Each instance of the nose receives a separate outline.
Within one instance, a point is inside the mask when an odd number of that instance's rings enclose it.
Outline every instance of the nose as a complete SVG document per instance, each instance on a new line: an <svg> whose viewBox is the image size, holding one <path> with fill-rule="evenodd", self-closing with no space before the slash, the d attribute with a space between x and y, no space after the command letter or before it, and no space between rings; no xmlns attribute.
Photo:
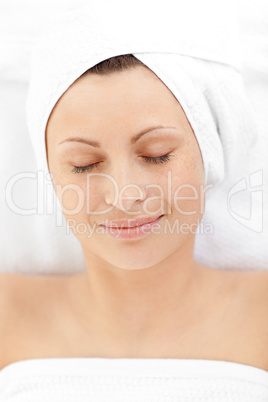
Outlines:
<svg viewBox="0 0 268 402"><path fill-rule="evenodd" d="M109 183L105 192L105 200L108 205L112 205L117 208L123 210L127 211L132 209L135 204L142 201L146 198L146 192L144 186L139 184L139 179L140 175L133 173L133 168L132 170L126 167L127 166L122 164L113 170L112 179L113 185Z"/></svg>

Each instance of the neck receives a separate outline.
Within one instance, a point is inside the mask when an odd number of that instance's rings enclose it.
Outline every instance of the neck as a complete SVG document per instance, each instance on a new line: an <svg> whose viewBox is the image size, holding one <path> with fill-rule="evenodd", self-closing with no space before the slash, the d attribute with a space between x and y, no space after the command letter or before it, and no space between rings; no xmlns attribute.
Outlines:
<svg viewBox="0 0 268 402"><path fill-rule="evenodd" d="M107 334L112 338L116 339L119 344L137 345L137 342L148 343L157 332L159 339L170 332L174 325L184 326L191 321L191 317L197 314L197 307L200 300L200 292L202 279L204 275L203 267L193 261L193 244L189 244L188 248L184 246L183 253L179 250L154 266L145 269L125 270L111 265L94 255L86 256L87 272L77 275L80 283L75 296L79 299L80 309L83 313L83 320L90 323L90 327Z"/></svg>

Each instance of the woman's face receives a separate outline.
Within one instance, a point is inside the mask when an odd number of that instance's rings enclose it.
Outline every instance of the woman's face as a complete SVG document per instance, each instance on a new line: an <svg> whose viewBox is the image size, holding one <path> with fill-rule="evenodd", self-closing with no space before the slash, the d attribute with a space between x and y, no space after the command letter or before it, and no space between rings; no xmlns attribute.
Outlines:
<svg viewBox="0 0 268 402"><path fill-rule="evenodd" d="M150 267L162 261L175 252L181 253L194 245L195 231L204 211L204 174L201 154L193 131L178 101L158 77L146 67L140 66L104 76L88 74L81 77L66 91L57 103L49 119L46 132L48 162L54 186L66 220L73 233L80 242L87 260L94 256L121 269L140 269ZM137 229L122 229L122 223L117 223L120 229L113 229L113 236L102 224L116 225L109 221L122 220L129 220L130 225L136 219L142 217L156 218L163 215L153 226L145 225L139 235ZM125 238L127 233L133 238ZM137 237L133 237L133 230Z"/></svg>

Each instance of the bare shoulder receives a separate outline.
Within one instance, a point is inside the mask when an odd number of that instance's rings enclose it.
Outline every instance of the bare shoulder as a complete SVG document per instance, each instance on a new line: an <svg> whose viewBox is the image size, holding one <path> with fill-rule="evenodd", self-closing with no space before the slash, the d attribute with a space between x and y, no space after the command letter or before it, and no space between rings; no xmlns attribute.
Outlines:
<svg viewBox="0 0 268 402"><path fill-rule="evenodd" d="M222 330L222 334L229 334L229 337L225 335L222 341L222 345L228 346L224 353L229 356L231 350L230 359L235 358L237 362L261 368L268 371L268 277L268 271L225 270L222 271L216 272L215 276L219 285L216 289L219 295L219 299L223 300L224 308L224 318L222 322L225 325Z"/></svg>
<svg viewBox="0 0 268 402"><path fill-rule="evenodd" d="M34 275L30 274L10 273L0 273L0 291L13 297L13 299L22 295L27 296L27 292L24 290L35 292L37 295L43 287L48 293L53 290L62 288L63 290L65 284L72 275L46 275L42 274Z"/></svg>
<svg viewBox="0 0 268 402"><path fill-rule="evenodd" d="M243 321L240 322L240 326L246 330L249 337L248 345L252 345L252 354L254 350L257 359L256 362L257 362L256 366L263 368L268 372L268 292L268 271L248 271L243 276L243 280L241 280L241 292L243 303ZM247 354L251 353L248 349Z"/></svg>
<svg viewBox="0 0 268 402"><path fill-rule="evenodd" d="M14 316L18 314L24 308L23 303L31 294L33 289L36 288L36 282L33 277L27 275L14 273L0 273L0 336L2 336L6 331L8 327L8 323L14 319Z"/></svg>
<svg viewBox="0 0 268 402"><path fill-rule="evenodd" d="M242 273L243 279L241 282L242 288L246 294L249 300L255 301L260 303L268 307L268 270L266 271L249 271Z"/></svg>
<svg viewBox="0 0 268 402"><path fill-rule="evenodd" d="M256 320L259 318L263 328L266 326L268 332L268 322L267 318L268 314L268 270L266 271L245 271L237 272L237 275L234 275L236 285L234 287L234 295L235 299L240 303L241 308L243 305L247 315L249 317L251 312Z"/></svg>
<svg viewBox="0 0 268 402"><path fill-rule="evenodd" d="M21 350L26 350L32 333L36 332L40 327L40 332L45 330L49 323L56 321L56 314L59 310L55 304L62 299L65 287L65 281L61 276L47 275L30 275L14 273L0 273L0 352L1 357L0 362L0 369L8 363L12 361L20 360L21 354Z"/></svg>
<svg viewBox="0 0 268 402"><path fill-rule="evenodd" d="M6 320L12 312L12 306L16 305L19 300L19 296L22 285L23 279L21 282L21 275L10 273L0 273L0 319L1 317L0 324L0 330L2 335L5 328Z"/></svg>
<svg viewBox="0 0 268 402"><path fill-rule="evenodd" d="M43 307L48 306L52 303L54 303L62 297L66 293L68 276L56 275L30 275L15 273L0 273L0 310L1 318L6 316L7 318L15 314L28 311L33 313L38 307L39 311Z"/></svg>
<svg viewBox="0 0 268 402"><path fill-rule="evenodd" d="M2 311L6 309L11 313L13 306L17 309L22 306L23 299L26 300L34 293L39 294L42 286L49 284L49 277L42 276L38 276L15 273L0 273L0 299L1 303L0 307Z"/></svg>
<svg viewBox="0 0 268 402"><path fill-rule="evenodd" d="M21 285L20 277L15 274L11 273L0 273L0 337L1 353L0 370L5 362L7 357L8 351L8 340L10 332L10 323L16 321L16 315L21 304L20 301L20 293L21 287L19 286L19 282Z"/></svg>
<svg viewBox="0 0 268 402"><path fill-rule="evenodd" d="M214 276L216 279L216 283L220 285L215 289L220 289L219 295L223 294L227 295L227 299L230 306L232 306L233 311L246 318L247 319L254 316L254 320L259 320L263 328L266 326L268 332L268 270L264 271L250 270L252 271L236 270L214 270L215 272Z"/></svg>

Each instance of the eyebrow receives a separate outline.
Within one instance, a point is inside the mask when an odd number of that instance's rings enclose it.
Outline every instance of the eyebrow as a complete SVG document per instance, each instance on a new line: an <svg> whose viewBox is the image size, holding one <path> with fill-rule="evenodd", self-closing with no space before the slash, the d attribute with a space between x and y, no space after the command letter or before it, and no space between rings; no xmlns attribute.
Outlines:
<svg viewBox="0 0 268 402"><path fill-rule="evenodd" d="M82 143L98 148L102 147L101 146L99 142L87 139L80 137L71 137L58 143L58 145L62 144L66 142L77 142ZM141 137L150 132L157 129L178 129L175 127L168 127L160 125L158 126L154 126L146 129L137 134L133 137L131 139L131 144L133 144L137 142Z"/></svg>

